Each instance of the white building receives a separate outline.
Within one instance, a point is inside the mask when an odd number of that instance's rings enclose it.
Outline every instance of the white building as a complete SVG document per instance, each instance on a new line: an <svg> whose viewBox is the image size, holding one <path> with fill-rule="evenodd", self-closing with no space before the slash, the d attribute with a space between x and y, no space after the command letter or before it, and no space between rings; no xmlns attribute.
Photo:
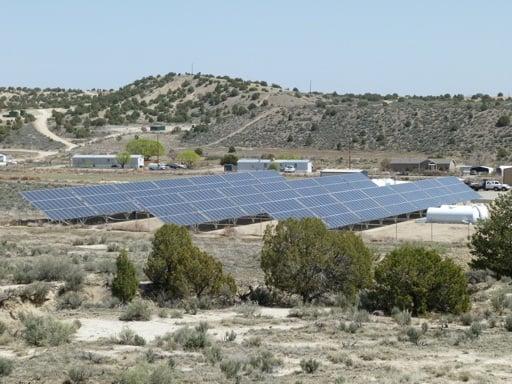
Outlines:
<svg viewBox="0 0 512 384"><path fill-rule="evenodd" d="M294 160L278 159L274 160L262 159L251 159L242 159L238 160L237 167L238 171L252 171L265 170L272 169L271 164L276 164L279 171L283 171L286 166L292 166L295 168L295 172L300 173L312 173L313 169L313 163L309 160Z"/></svg>
<svg viewBox="0 0 512 384"><path fill-rule="evenodd" d="M6 166L7 164L7 155L1 154L0 155L0 166Z"/></svg>
<svg viewBox="0 0 512 384"><path fill-rule="evenodd" d="M122 168L118 161L116 155L74 155L72 158L72 166L76 168ZM130 160L125 166L125 168L131 168L136 169L144 167L144 159L142 155L131 155Z"/></svg>

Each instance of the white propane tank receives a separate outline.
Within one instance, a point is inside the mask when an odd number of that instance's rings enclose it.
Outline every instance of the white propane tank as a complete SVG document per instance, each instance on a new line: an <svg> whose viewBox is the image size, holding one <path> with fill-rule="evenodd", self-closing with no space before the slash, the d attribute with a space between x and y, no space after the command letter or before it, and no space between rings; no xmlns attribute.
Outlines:
<svg viewBox="0 0 512 384"><path fill-rule="evenodd" d="M488 210L484 205L480 204L481 205L469 205L465 206L457 205L443 205L440 207L432 207L427 209L426 222L435 223L475 223L481 219L486 219L488 216Z"/></svg>

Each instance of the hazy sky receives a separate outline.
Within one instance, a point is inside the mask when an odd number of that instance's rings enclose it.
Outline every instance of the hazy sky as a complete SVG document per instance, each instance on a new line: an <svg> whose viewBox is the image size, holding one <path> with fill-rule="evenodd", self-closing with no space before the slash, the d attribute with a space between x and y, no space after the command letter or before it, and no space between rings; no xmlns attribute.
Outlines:
<svg viewBox="0 0 512 384"><path fill-rule="evenodd" d="M467 95L479 92L494 94L501 90L507 95L512 93L512 30L511 25L512 1L434 0L413 1L383 0L326 1L276 0L175 1L141 0L0 0L0 34L2 43L0 53L0 85L31 86L53 86L85 88L116 88L143 76L176 72L190 72L192 62L195 72L234 76L277 83L307 91L311 79L314 90L361 93L366 92L418 94L462 93Z"/></svg>

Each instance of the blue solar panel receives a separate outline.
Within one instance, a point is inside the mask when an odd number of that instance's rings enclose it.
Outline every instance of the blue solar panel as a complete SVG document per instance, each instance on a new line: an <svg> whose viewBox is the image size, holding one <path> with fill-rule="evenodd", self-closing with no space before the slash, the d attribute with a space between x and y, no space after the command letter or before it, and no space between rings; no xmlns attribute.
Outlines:
<svg viewBox="0 0 512 384"><path fill-rule="evenodd" d="M232 201L226 198L218 198L216 199L212 199L199 201L191 202L191 205L198 211L205 211L215 209L221 209L226 208L233 207L234 205Z"/></svg>
<svg viewBox="0 0 512 384"><path fill-rule="evenodd" d="M343 205L340 203L335 203L337 204L333 204L315 207L310 207L309 210L313 212L317 217L325 217L329 216L338 215L342 213L347 213L349 212L348 208Z"/></svg>
<svg viewBox="0 0 512 384"><path fill-rule="evenodd" d="M292 180L288 181L288 183L291 187L296 189L301 188L312 187L319 186L319 184L315 179L309 178L311 179L304 179Z"/></svg>
<svg viewBox="0 0 512 384"><path fill-rule="evenodd" d="M300 195L305 196L323 195L329 192L324 188L320 186L312 186L314 187L310 187L297 189L297 191Z"/></svg>
<svg viewBox="0 0 512 384"><path fill-rule="evenodd" d="M258 191L263 192L270 192L282 190L289 190L292 188L285 182L273 182L271 183L270 183L255 185L254 186Z"/></svg>
<svg viewBox="0 0 512 384"><path fill-rule="evenodd" d="M332 193L333 196L341 202L353 201L360 200L368 198L368 194L367 196L363 191L356 190L352 190L354 191L348 191Z"/></svg>
<svg viewBox="0 0 512 384"><path fill-rule="evenodd" d="M326 195L307 196L296 199L305 206L308 207L314 207L335 204L339 202L333 197L329 195L325 194Z"/></svg>
<svg viewBox="0 0 512 384"><path fill-rule="evenodd" d="M375 209L380 207L380 204L379 204L374 200L370 198L366 198L366 199L350 201L344 202L343 204L352 211L355 211L367 209Z"/></svg>
<svg viewBox="0 0 512 384"><path fill-rule="evenodd" d="M33 204L40 209L45 210L49 210L69 208L78 207L85 207L85 205L80 199L76 198L65 198L61 199L34 201Z"/></svg>
<svg viewBox="0 0 512 384"><path fill-rule="evenodd" d="M327 226L332 229L337 228L339 228L359 223L360 221L359 217L351 213L344 213L342 214L341 214L325 217L324 220L325 221Z"/></svg>
<svg viewBox="0 0 512 384"><path fill-rule="evenodd" d="M476 199L478 195L454 177L421 180L417 182L384 187L378 187L363 174L351 174L287 181L274 171L253 172L203 176L121 184L111 184L32 191L21 193L32 204L46 212L50 219L60 220L137 211L147 211L165 221L183 225L191 225L265 213L277 219L289 217L321 217L331 229L362 222L376 220L441 205Z"/></svg>

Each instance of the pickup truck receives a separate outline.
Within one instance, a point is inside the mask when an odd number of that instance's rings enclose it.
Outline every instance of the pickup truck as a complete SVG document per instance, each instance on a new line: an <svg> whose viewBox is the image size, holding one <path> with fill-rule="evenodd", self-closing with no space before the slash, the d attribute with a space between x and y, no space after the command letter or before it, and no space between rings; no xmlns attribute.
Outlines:
<svg viewBox="0 0 512 384"><path fill-rule="evenodd" d="M504 184L496 180L484 180L480 182L474 182L468 185L475 191L482 190L486 190L505 191L509 190L512 188L509 184Z"/></svg>

